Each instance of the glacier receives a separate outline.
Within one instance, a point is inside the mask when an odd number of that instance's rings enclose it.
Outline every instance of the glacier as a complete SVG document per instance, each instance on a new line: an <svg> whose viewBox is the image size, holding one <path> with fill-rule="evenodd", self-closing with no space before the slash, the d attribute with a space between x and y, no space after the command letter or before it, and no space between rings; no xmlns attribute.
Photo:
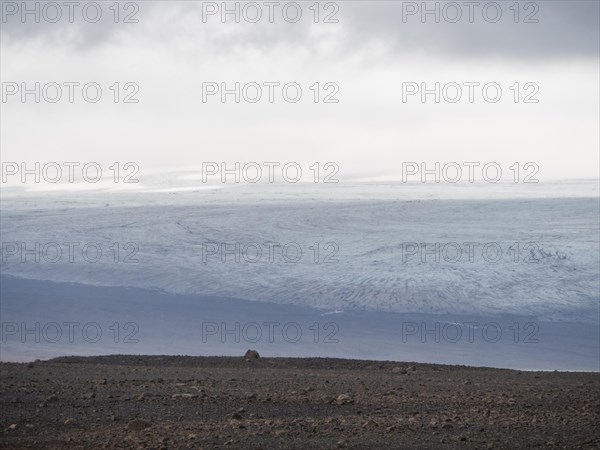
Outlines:
<svg viewBox="0 0 600 450"><path fill-rule="evenodd" d="M390 198L389 185L377 189L381 196L358 194L353 199L347 188L339 199L328 189L296 189L272 186L272 192L242 188L162 194L155 193L83 195L67 201L60 195L3 198L0 224L3 246L1 273L28 278L111 286L128 286L184 294L212 295L328 309L427 313L512 314L534 315L547 320L598 321L599 279L599 199L592 197L548 198L494 198L490 199L434 198L414 194L403 200L402 186L396 189L396 198ZM42 257L39 262L30 257L23 263L20 251L10 255L7 243L43 244L60 244L64 255L56 263ZM79 254L71 263L66 256L68 242L78 243L77 251L90 242L98 245L104 253L99 261L89 263ZM453 262L452 249L443 257L426 251L451 243L464 253L459 261ZM226 255L215 247L234 248L239 245L238 255ZM415 245L425 244L425 250L409 256ZM491 245L490 259L481 253L485 244ZM290 258L283 258L281 248L288 243ZM121 248L117 262L112 247L116 242ZM254 263L257 245L262 249L262 257ZM269 255L269 243L278 244L277 251ZM299 250L303 256L295 263L293 255ZM124 262L126 256L135 252L132 262ZM239 257L244 246L251 255ZM494 252L499 250L502 256L495 262Z"/></svg>

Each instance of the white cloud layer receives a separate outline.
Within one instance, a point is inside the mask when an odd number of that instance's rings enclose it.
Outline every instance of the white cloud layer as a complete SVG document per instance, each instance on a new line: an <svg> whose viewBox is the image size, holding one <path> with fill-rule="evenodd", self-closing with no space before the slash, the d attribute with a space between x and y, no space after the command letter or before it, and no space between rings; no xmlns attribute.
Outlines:
<svg viewBox="0 0 600 450"><path fill-rule="evenodd" d="M256 23L223 23L213 15L204 24L201 13L208 2L139 2L138 23L114 23L105 4L102 22L23 23L8 16L2 26L1 73L4 90L7 82L30 87L55 82L63 87L63 97L58 103L34 102L31 94L23 104L16 93L2 101L1 127L2 161L135 161L145 168L189 166L211 161L336 161L342 174L397 174L403 161L495 161L507 167L513 162L537 162L541 179L598 177L599 118L598 2L538 2L537 23L522 23L527 2L521 3L519 23L514 23L514 11L502 2L503 17L493 24L475 14L473 23L429 20L422 24L418 14L404 16L413 2L338 2L337 23L314 23L310 2L302 2L303 18L297 23L275 20ZM218 94L203 102L202 82L256 84L263 85L263 99L257 103L227 101L221 104ZM456 103L434 101L430 94L422 104L418 94L402 99L405 82L463 86L463 98ZM104 92L99 103L85 103L76 87L74 104L67 101L64 82L97 82ZM298 104L284 101L277 86L274 103L269 103L264 82L298 83L304 92ZM484 100L480 86L494 82L502 88L502 97L496 104ZM127 81L139 85L138 104L122 103ZM328 82L339 85L338 103L322 103L323 97L336 91ZM468 102L465 82L476 82L474 103ZM320 102L314 103L314 83L319 82ZM114 82L119 82L119 103L114 103ZM523 103L528 93L539 103ZM328 10L321 3L320 21ZM449 86L446 95L455 95Z"/></svg>

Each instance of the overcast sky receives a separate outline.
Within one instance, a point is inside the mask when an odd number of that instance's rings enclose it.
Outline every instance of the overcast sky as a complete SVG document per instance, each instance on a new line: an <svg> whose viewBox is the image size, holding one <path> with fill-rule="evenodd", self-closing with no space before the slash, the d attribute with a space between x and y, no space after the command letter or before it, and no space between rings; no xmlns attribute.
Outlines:
<svg viewBox="0 0 600 450"><path fill-rule="evenodd" d="M420 2L356 1L321 3L318 23L314 24L313 2L299 2L303 16L294 24L283 19L282 4L274 9L273 23L268 22L269 7L258 1L263 16L256 24L244 20L222 23L219 13L208 15L213 5L208 2L138 2L139 11L122 3L118 23L113 22L112 2L102 2L102 18L96 23L88 23L77 9L70 24L66 5L62 7L63 17L55 23L26 16L26 24L12 8L22 2L4 2L1 36L1 76L4 92L8 83L32 83L98 82L104 93L99 103L86 103L76 87L74 104L68 103L66 86L59 103L21 101L19 94L3 98L1 120L2 161L137 161L142 168L188 167L207 161L337 161L341 174L394 174L403 161L461 161L498 162L506 168L516 161L538 163L540 179L598 177L599 158L599 1L544 1L519 3L517 23L513 2L479 2L472 12L464 2L441 3L439 24L432 13L421 19ZM277 87L271 104L264 86L262 101L234 103L232 95L223 104L217 94L202 101L202 82L233 83L296 82L302 87L302 98L296 103L286 103ZM463 84L463 100L435 103L430 95L423 104L418 93L403 100L403 82ZM497 83L503 90L498 103L486 102L479 87L474 88L474 102L470 104L464 82ZM137 103L122 103L126 82L138 84ZM323 103L323 97L334 90L327 82L339 85L338 103ZM114 103L112 85L120 82L120 103ZM320 102L313 102L313 83L320 82ZM121 23L130 11L138 23ZM519 83L519 102L514 103L515 83ZM328 14L338 23L322 23ZM523 103L528 94L538 103ZM51 18L56 14L49 6L45 13ZM286 10L292 20L296 9ZM254 18L256 9L245 9Z"/></svg>

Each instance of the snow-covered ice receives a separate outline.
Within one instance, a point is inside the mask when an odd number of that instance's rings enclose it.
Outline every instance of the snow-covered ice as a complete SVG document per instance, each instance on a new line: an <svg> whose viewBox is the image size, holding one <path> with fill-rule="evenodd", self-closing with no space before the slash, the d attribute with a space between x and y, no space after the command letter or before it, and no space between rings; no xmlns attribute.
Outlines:
<svg viewBox="0 0 600 450"><path fill-rule="evenodd" d="M490 314L500 313L533 315L552 320L598 321L599 263L599 207L597 198L437 199L402 199L401 185L395 198L390 198L385 185L382 198L343 199L295 196L281 188L285 195L263 194L263 200L250 188L232 189L220 199L209 193L181 193L169 204L158 193L118 197L99 195L73 203L60 197L24 199L14 198L3 199L1 220L3 251L8 243L58 243L64 255L56 262L51 262L54 253L36 263L31 256L23 264L20 250L13 256L4 250L1 273L22 277L110 286L130 286L186 294L212 295L339 310L358 309L403 312ZM97 243L104 253L98 262L88 263L80 254L85 243ZM78 243L73 262L69 262L67 242ZM227 255L214 245L224 244L236 254ZM119 243L121 253L116 257L112 244ZM136 263L123 262L129 254ZM261 251L260 261L252 262ZM283 245L290 244L283 256ZM437 244L439 250L428 255ZM428 244L417 249L413 244Z"/></svg>

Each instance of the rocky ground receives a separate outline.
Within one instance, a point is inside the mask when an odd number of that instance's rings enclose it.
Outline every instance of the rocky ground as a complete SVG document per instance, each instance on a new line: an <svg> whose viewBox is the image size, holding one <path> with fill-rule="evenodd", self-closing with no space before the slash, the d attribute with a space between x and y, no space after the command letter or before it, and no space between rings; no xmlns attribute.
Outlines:
<svg viewBox="0 0 600 450"><path fill-rule="evenodd" d="M244 358L209 357L108 356L60 358L28 364L0 363L0 447L4 449L35 448L144 448L160 449L213 448L319 448L506 448L541 447L564 448L600 448L600 378L598 373L531 372L439 365L326 359Z"/></svg>

